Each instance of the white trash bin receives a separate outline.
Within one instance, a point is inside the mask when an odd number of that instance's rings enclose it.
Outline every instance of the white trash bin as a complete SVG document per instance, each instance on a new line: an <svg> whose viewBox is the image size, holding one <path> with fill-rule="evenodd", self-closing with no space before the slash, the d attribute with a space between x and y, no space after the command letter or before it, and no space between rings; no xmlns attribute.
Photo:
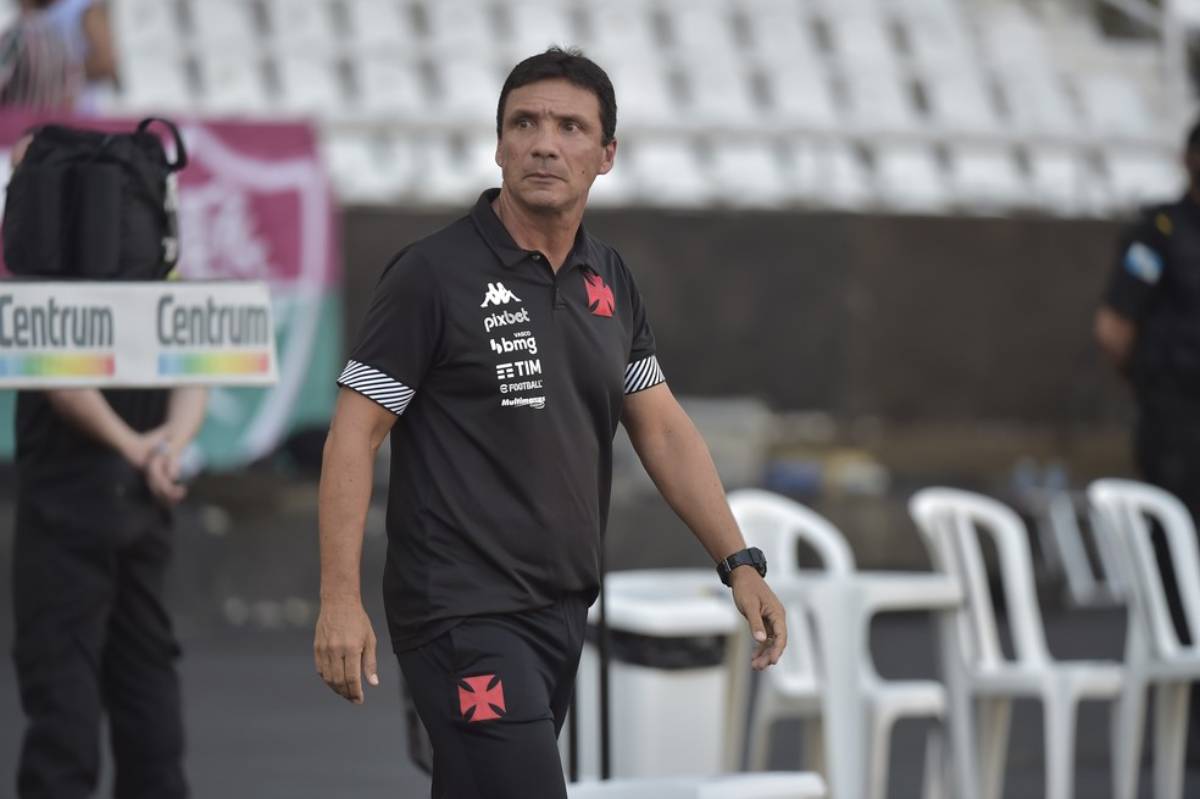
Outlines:
<svg viewBox="0 0 1200 799"><path fill-rule="evenodd" d="M691 775L714 775L724 771L724 739L728 720L729 642L741 618L714 570L658 569L609 573L606 578L610 665L609 688L609 731L611 777L650 777ZM599 667L598 632L599 602L590 609L588 641L584 647L576 689L579 771L581 780L600 776ZM567 727L560 740L565 763L569 745Z"/></svg>

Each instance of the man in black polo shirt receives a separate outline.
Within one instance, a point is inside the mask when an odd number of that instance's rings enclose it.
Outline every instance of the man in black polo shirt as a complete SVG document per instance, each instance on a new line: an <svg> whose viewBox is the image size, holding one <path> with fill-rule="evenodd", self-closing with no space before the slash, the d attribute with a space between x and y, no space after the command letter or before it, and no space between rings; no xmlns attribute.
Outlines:
<svg viewBox="0 0 1200 799"><path fill-rule="evenodd" d="M1167 490L1183 501L1194 519L1200 522L1200 123L1196 124L1187 136L1184 161L1190 180L1186 193L1177 201L1148 208L1122 238L1118 258L1102 305L1096 314L1095 335L1102 349L1132 385L1138 412L1135 437L1135 462L1144 479ZM1154 538L1170 610L1182 642L1191 640L1165 539L1158 531ZM1200 721L1200 703L1193 701L1190 761L1200 760L1200 744L1196 734Z"/></svg>
<svg viewBox="0 0 1200 799"><path fill-rule="evenodd" d="M434 747L434 797L565 797L556 741L572 692L589 607L598 592L600 548L610 493L612 439L623 421L646 468L666 498L721 567L760 645L751 662L759 670L777 661L787 641L782 607L761 576L761 553L746 550L705 444L665 384L640 294L622 258L580 225L590 185L614 164L616 105L605 72L580 54L553 49L516 65L502 89L497 117L502 188L485 192L469 215L403 251L385 270L348 364L326 447L320 493L321 607L314 646L317 669L330 687L352 702L363 702L360 674L377 685L374 633L361 605L359 564L374 453L386 434L393 437L384 594L392 643Z"/></svg>

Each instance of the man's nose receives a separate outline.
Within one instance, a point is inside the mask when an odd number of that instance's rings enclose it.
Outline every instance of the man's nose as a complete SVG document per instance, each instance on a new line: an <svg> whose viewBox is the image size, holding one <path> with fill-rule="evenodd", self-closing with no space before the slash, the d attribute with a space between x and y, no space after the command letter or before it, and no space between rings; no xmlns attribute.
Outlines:
<svg viewBox="0 0 1200 799"><path fill-rule="evenodd" d="M537 158L556 158L558 155L558 144L556 135L552 127L548 126L539 126L538 132L533 144L531 154Z"/></svg>

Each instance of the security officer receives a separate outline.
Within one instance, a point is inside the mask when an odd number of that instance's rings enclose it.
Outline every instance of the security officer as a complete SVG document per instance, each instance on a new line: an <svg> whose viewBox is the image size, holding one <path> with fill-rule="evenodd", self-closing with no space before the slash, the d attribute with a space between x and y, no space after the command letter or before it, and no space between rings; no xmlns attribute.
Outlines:
<svg viewBox="0 0 1200 799"><path fill-rule="evenodd" d="M321 608L314 643L315 665L327 685L352 703L364 701L360 675L376 685L375 635L360 598L360 555L375 450L390 433L392 455L384 593L392 644L434 749L432 796L465 799L567 796L556 742L572 693L589 607L599 591L599 550L607 515L615 428L622 421L654 482L708 551L760 644L751 662L759 670L778 661L787 640L782 606L764 581L761 552L746 549L705 444L665 384L641 296L622 258L580 225L591 183L614 165L616 102L607 74L576 51L549 50L517 64L502 89L496 114L502 187L484 192L470 214L403 251L385 270L346 370L325 451L320 492Z"/></svg>
<svg viewBox="0 0 1200 799"><path fill-rule="evenodd" d="M1200 121L1188 134L1183 159L1189 179L1188 189L1178 201L1148 208L1122 238L1117 262L1101 307L1096 312L1094 334L1101 348L1133 386L1138 413L1135 437L1135 461L1144 479L1174 494L1186 504L1195 520L1200 521ZM1173 619L1182 641L1191 640L1164 537L1156 533L1155 544ZM1197 726L1200 704L1193 702L1193 729Z"/></svg>

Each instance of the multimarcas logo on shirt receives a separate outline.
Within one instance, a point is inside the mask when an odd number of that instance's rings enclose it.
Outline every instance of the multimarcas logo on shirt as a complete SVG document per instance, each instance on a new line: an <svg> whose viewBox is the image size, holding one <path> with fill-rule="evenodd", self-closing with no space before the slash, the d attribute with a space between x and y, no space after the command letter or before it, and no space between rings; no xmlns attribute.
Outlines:
<svg viewBox="0 0 1200 799"><path fill-rule="evenodd" d="M488 283L488 287L483 302L480 307L485 308L491 305L502 305L514 301L521 302L520 298L512 292L506 288L503 283Z"/></svg>
<svg viewBox="0 0 1200 799"><path fill-rule="evenodd" d="M602 317L612 317L615 310L615 300L611 288L605 284L602 278L597 272L589 270L583 273L586 287L588 308L594 315Z"/></svg>

